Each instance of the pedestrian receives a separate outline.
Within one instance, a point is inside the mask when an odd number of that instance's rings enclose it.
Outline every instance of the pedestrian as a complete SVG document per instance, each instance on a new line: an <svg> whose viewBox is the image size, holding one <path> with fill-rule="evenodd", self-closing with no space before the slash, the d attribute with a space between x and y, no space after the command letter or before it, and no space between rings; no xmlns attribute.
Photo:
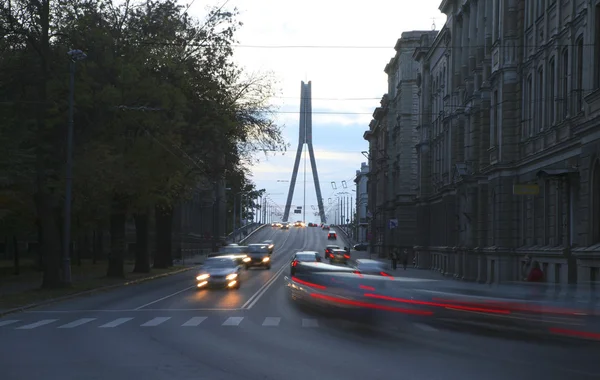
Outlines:
<svg viewBox="0 0 600 380"><path fill-rule="evenodd" d="M395 270L397 269L397 262L398 258L397 255L397 251L395 250L390 249L389 252L390 252L390 256L392 263L392 269Z"/></svg>
<svg viewBox="0 0 600 380"><path fill-rule="evenodd" d="M404 249L402 257L402 262L404 270L408 269L407 268L408 258L408 253L407 249Z"/></svg>
<svg viewBox="0 0 600 380"><path fill-rule="evenodd" d="M529 274L532 269L532 260L530 256L529 255L525 255L524 260L525 258L524 263L521 268L521 280L523 281L527 281L529 276Z"/></svg>

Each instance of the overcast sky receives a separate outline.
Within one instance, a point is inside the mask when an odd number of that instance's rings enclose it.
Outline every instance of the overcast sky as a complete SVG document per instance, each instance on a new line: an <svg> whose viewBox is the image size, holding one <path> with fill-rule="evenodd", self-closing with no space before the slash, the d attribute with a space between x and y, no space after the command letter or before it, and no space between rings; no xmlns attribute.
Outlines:
<svg viewBox="0 0 600 380"><path fill-rule="evenodd" d="M349 188L345 191L351 192L356 171L366 159L360 152L368 150L368 143L361 138L370 121L372 113L387 88L387 80L383 69L395 53L393 47L403 31L432 29L433 21L439 30L446 18L437 10L441 0L372 0L368 1L316 0L293 1L289 0L229 0L224 9L236 7L241 11L241 20L244 24L237 35L241 46L236 48L236 61L250 72L262 71L274 73L281 91L277 98L272 99L272 103L278 106L277 123L283 126L284 136L291 145L287 153L272 153L269 158L261 154L261 162L252 168L253 180L259 189L264 187L272 200L283 208L285 204L298 142L300 94L301 81L312 81L313 125L313 142L322 194L326 203L337 194L330 183L335 181L339 192L345 180ZM312 213L317 203L309 160L306 189L307 221L318 220ZM292 205L303 206L303 160L300 167ZM191 8L194 14L203 17L207 3L198 1ZM351 46L354 48L320 48L307 46ZM221 6L224 1L210 4ZM279 46L272 49L260 46Z"/></svg>

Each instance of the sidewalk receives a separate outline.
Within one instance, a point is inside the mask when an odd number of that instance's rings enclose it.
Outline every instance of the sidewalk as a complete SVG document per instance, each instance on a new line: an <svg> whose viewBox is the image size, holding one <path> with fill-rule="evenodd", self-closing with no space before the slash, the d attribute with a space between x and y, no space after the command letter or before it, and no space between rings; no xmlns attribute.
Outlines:
<svg viewBox="0 0 600 380"><path fill-rule="evenodd" d="M353 260L360 259L371 259L382 262L386 267L392 273L397 277L405 277L426 279L430 280L431 279L450 282L448 283L455 283L455 280L444 276L438 272L433 271L426 269L419 269L415 268L411 265L408 265L405 271L400 263L398 263L396 271L391 268L391 260L379 258L374 254L371 255L368 251L357 251L351 250L351 257Z"/></svg>

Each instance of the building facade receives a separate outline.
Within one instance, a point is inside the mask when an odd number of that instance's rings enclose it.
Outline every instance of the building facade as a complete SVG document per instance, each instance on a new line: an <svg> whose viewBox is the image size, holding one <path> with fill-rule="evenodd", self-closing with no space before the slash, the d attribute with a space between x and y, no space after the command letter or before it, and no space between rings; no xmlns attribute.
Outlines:
<svg viewBox="0 0 600 380"><path fill-rule="evenodd" d="M361 165L361 169L356 171L356 176L354 180L356 188L356 201L355 208L356 212L355 219L355 224L356 228L355 235L357 242L366 242L369 230L369 216L368 193L368 182L369 166L364 161Z"/></svg>
<svg viewBox="0 0 600 380"><path fill-rule="evenodd" d="M539 261L546 275L546 281L559 284L585 283L598 280L600 268L600 1L516 0L443 0L439 9L448 16L444 27L432 38L423 36L412 57L418 64L416 71L419 102L415 205L417 218L415 251L418 265L460 279L492 283L522 280L521 266L527 255ZM406 168L399 177L407 176L414 171ZM388 202L397 195L390 194Z"/></svg>

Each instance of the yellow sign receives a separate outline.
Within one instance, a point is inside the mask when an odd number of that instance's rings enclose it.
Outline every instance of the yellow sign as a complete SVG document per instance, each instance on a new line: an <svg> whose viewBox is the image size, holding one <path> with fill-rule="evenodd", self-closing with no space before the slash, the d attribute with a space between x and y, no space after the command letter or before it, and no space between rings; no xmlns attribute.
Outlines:
<svg viewBox="0 0 600 380"><path fill-rule="evenodd" d="M535 184L514 184L513 187L513 194L516 195L538 195L540 191L540 189L539 185Z"/></svg>

